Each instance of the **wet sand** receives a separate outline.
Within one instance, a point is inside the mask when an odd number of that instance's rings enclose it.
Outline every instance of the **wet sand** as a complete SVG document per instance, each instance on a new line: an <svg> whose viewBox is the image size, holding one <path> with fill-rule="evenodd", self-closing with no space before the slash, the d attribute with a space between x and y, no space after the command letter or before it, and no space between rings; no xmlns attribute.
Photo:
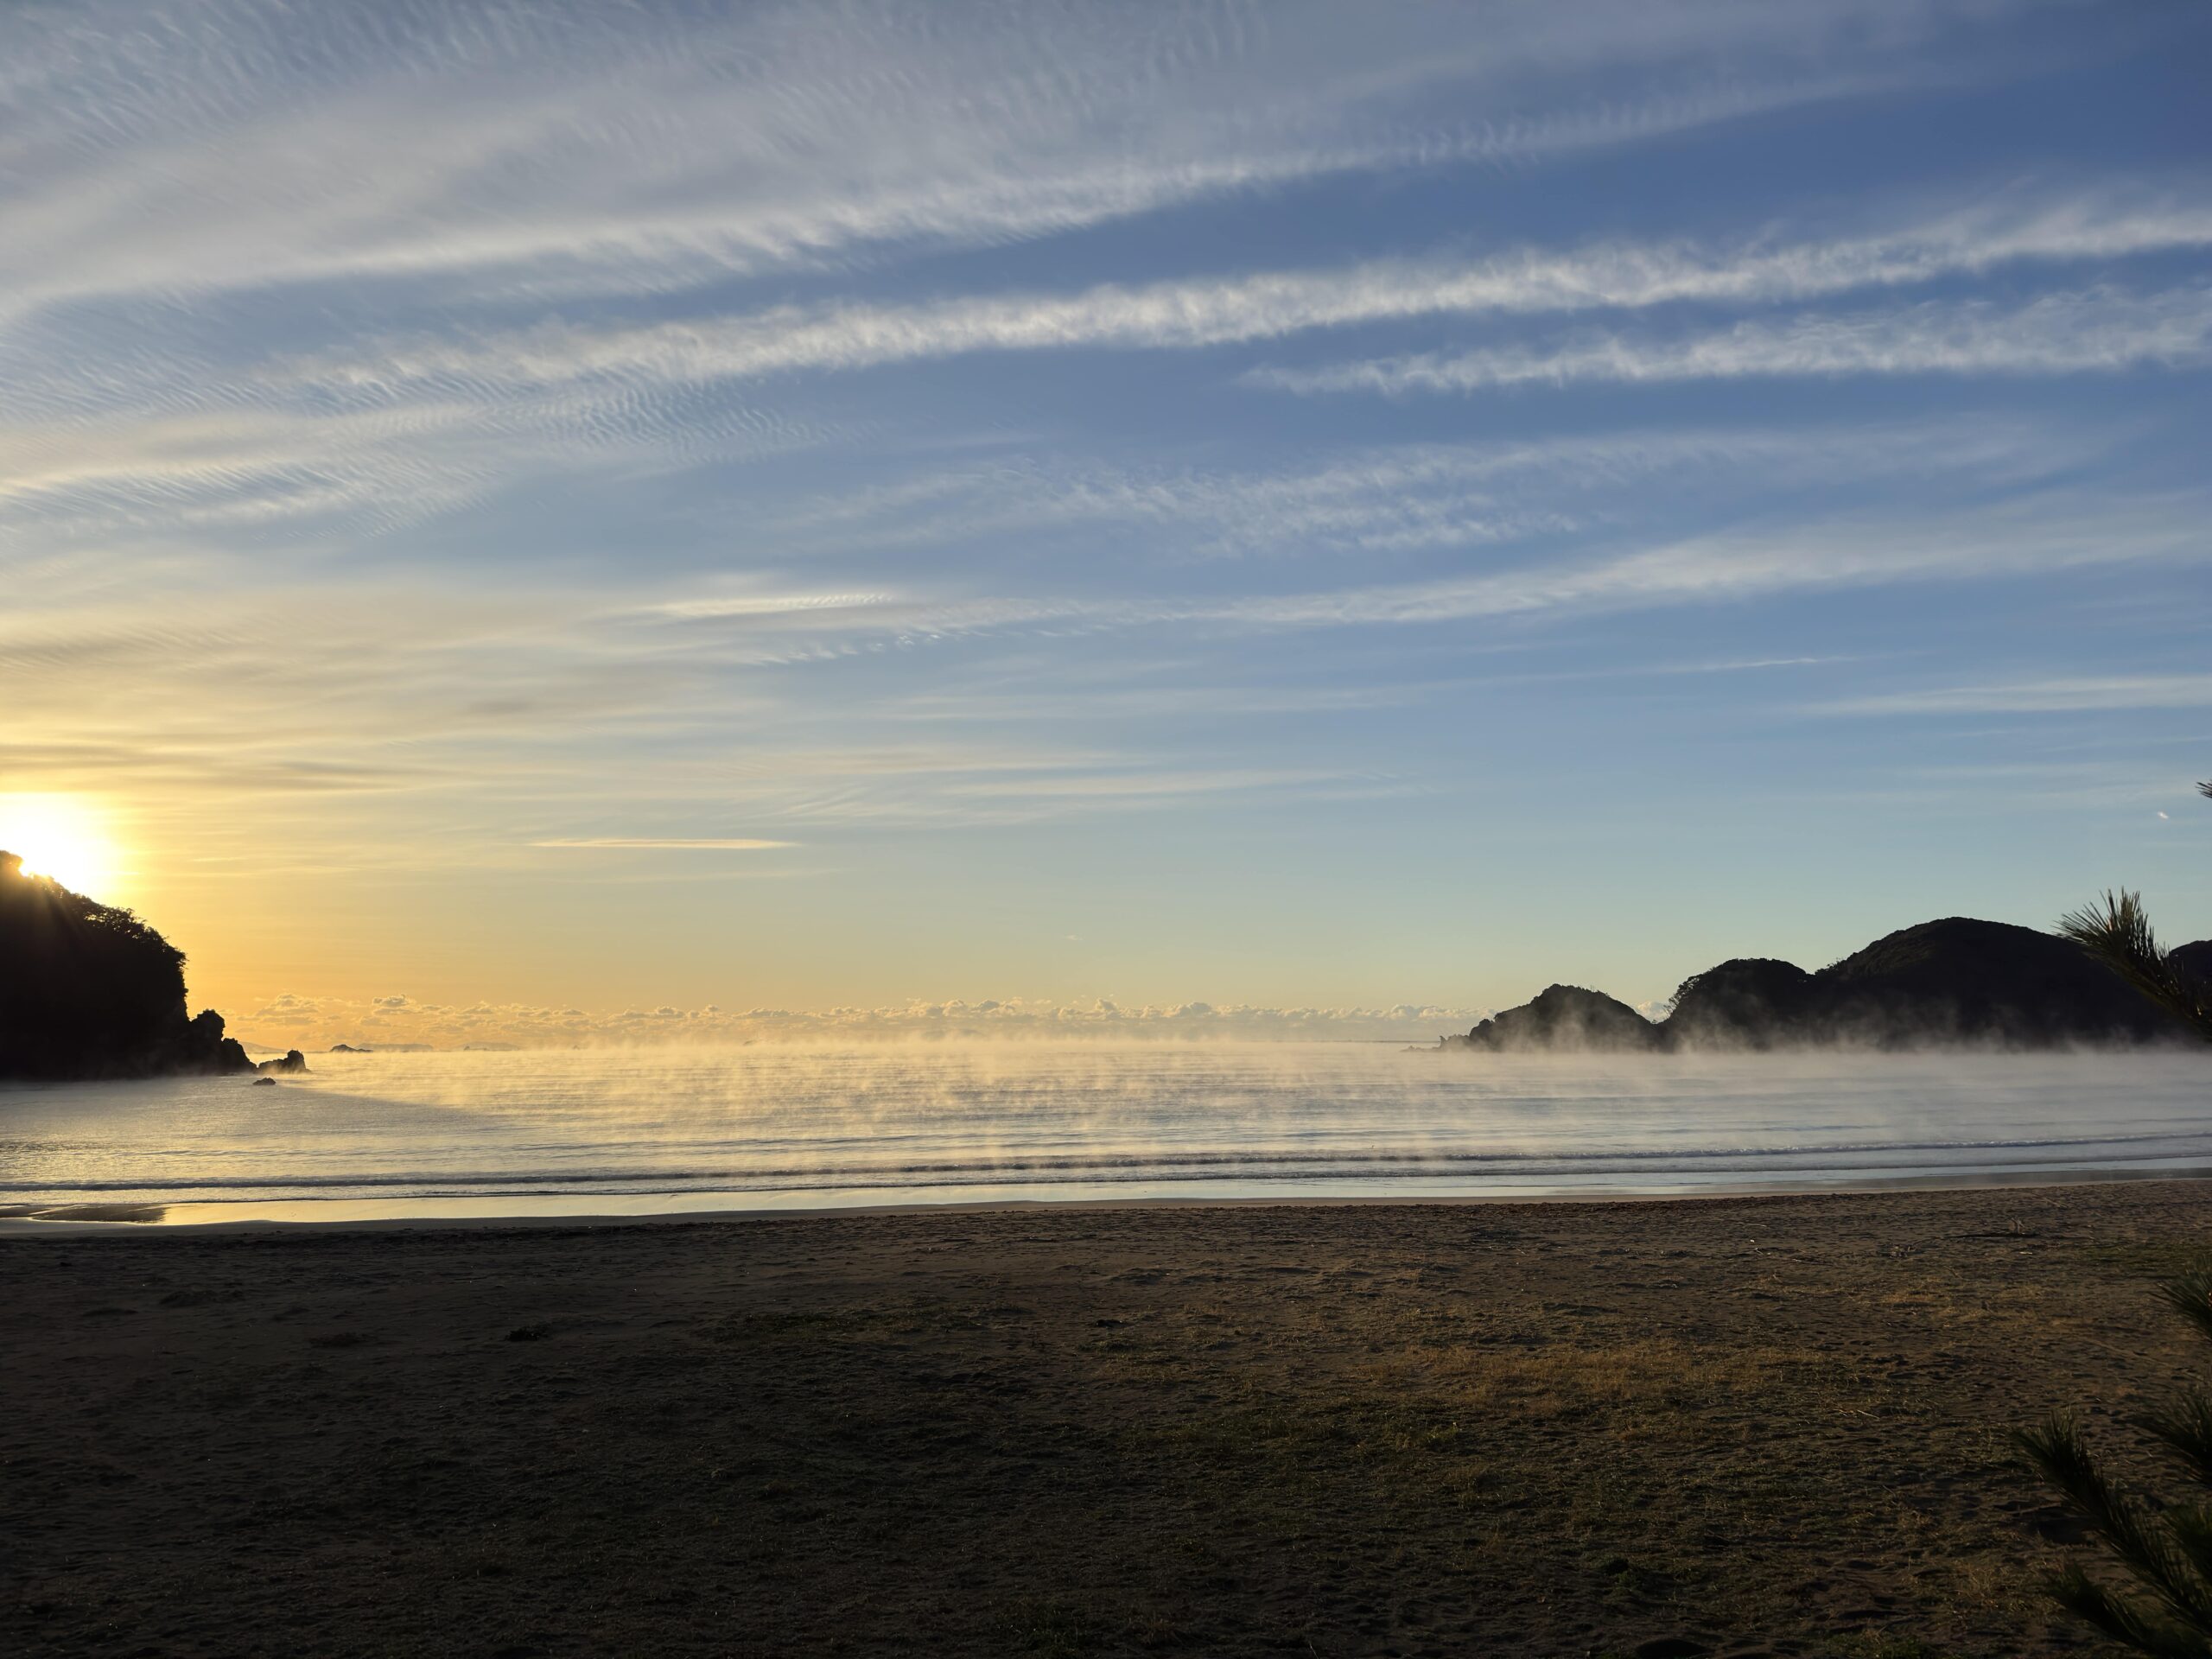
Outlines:
<svg viewBox="0 0 2212 1659"><path fill-rule="evenodd" d="M2114 1447L2132 1443L2111 1420L2190 1375L2200 1355L2147 1286L2212 1240L2212 1184L2171 1183L1603 1205L1178 1207L825 1215L644 1226L25 1233L0 1241L0 1650L27 1654L1114 1653L1938 1655L2089 1649L2035 1592L2069 1529L2006 1446L2011 1427L2071 1405Z"/></svg>

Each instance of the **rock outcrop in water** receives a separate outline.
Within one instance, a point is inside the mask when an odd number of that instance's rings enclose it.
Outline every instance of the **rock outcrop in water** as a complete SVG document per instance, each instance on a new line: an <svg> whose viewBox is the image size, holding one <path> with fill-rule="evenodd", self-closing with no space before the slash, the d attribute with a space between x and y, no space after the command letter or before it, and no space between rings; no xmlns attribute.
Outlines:
<svg viewBox="0 0 2212 1659"><path fill-rule="evenodd" d="M1893 1050L1960 1045L2037 1047L2190 1040L2179 1024L2071 942L2024 927L1955 917L1901 930L1815 973L1774 958L1735 958L1682 982L1664 1021L1652 1022L1610 996L1567 987L1552 986L1527 1005L1499 1014L1444 1046L1504 1052L1769 1049L1834 1046ZM2177 948L2170 957L2185 971L2212 977L2212 940Z"/></svg>
<svg viewBox="0 0 2212 1659"><path fill-rule="evenodd" d="M1658 1045L1661 1031L1636 1010L1607 995L1584 988L1554 984L1538 995L1530 1003L1503 1012L1478 1024L1465 1038L1451 1039L1455 1046L1504 1052L1649 1050Z"/></svg>
<svg viewBox="0 0 2212 1659"><path fill-rule="evenodd" d="M0 851L0 1080L79 1080L254 1071L256 1068L238 1043L226 1036L222 1016L211 1010L188 1015L181 953L128 910L103 906L46 879L24 874L18 857Z"/></svg>

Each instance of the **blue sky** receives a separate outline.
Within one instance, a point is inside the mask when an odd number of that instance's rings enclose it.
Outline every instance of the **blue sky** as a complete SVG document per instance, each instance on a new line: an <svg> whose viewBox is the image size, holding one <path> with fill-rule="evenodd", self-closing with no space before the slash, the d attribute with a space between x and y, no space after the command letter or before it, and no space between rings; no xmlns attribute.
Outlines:
<svg viewBox="0 0 2212 1659"><path fill-rule="evenodd" d="M1028 1008L1388 1010L1423 1027L1567 978L1641 1001L1730 954L1825 962L1898 925L1958 912L2039 925L2112 881L2141 886L2169 933L2212 933L2207 807L2212 398L2212 12L2202 7L1905 0L1480 5L964 5L67 4L0 17L0 792L80 803L114 837L119 889L192 950L200 993L295 1030L406 1007L524 1031L989 999Z"/></svg>

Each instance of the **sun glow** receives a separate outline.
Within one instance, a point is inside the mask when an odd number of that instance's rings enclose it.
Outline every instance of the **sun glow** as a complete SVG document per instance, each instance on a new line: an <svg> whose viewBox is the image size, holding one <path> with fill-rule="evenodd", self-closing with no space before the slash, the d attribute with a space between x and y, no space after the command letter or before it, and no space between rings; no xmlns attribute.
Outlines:
<svg viewBox="0 0 2212 1659"><path fill-rule="evenodd" d="M119 851L107 827L106 815L82 798L53 794L0 794L0 849L19 855L26 873L49 877L71 889L102 901L115 902L121 872Z"/></svg>

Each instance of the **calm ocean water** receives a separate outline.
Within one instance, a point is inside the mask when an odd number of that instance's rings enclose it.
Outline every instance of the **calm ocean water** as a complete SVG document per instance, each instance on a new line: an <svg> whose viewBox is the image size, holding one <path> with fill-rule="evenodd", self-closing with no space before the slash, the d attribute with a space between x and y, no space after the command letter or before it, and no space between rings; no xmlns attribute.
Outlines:
<svg viewBox="0 0 2212 1659"><path fill-rule="evenodd" d="M313 1076L262 1089L239 1079L0 1089L0 1213L63 1205L161 1204L169 1222L655 1211L1017 1199L1634 1194L2212 1171L2212 1058L2200 1053L1514 1060L1348 1045L1037 1043L312 1056Z"/></svg>

